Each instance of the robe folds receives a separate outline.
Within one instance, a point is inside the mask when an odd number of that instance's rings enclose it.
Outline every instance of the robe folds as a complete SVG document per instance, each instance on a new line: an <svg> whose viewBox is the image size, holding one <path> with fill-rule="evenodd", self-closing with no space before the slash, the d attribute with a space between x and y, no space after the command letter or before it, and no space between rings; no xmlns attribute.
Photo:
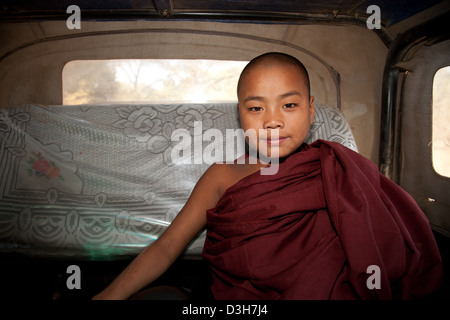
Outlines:
<svg viewBox="0 0 450 320"><path fill-rule="evenodd" d="M216 299L266 299L410 299L421 298L436 290L442 281L443 273L441 258L427 218L410 195L381 174L371 161L337 143L319 140L309 145L305 144L281 163L275 175L262 175L257 172L246 177L227 189L215 207L207 211L207 235L202 255L211 266L213 277L212 291Z"/></svg>

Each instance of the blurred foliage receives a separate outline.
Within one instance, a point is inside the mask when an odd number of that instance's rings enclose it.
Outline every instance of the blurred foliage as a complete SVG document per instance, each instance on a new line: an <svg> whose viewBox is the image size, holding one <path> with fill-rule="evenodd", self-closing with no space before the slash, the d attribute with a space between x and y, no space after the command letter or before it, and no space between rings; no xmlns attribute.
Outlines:
<svg viewBox="0 0 450 320"><path fill-rule="evenodd" d="M204 60L104 60L94 61L72 61L65 66L63 74L63 98L66 105L93 103L133 102L148 103L163 102L195 102L218 101L236 101L236 85L240 73L247 62Z"/></svg>

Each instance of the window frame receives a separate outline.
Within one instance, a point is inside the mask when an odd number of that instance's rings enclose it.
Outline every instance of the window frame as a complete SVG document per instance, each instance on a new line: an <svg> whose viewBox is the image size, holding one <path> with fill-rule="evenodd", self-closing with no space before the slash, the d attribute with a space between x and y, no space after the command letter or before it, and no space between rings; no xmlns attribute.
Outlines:
<svg viewBox="0 0 450 320"><path fill-rule="evenodd" d="M433 77L432 98L432 151L431 149L432 155L432 162L433 168L436 173L437 174L443 177L450 178L450 170L448 173L442 172L439 171L440 168L436 169L435 153L438 151L434 149L436 140L435 139L436 132L435 121L437 119L442 119L438 117L436 119L435 110L435 93L436 77L439 72L444 69L448 69L447 70L443 72L448 72L450 76L450 65L450 64L448 65L438 69L435 73ZM450 96L450 92L447 91L446 94ZM447 150L447 154L450 153L450 150ZM450 105L449 107L449 111L446 112L450 112ZM449 158L450 158L450 154L449 154Z"/></svg>
<svg viewBox="0 0 450 320"><path fill-rule="evenodd" d="M441 175L435 171L432 161L432 95L434 74L441 68L450 64L450 57L445 53L450 51L450 39L443 42L428 46L421 46L410 59L401 64L402 69L405 70L402 80L400 93L400 146L399 177L398 184L414 197L416 201L427 216L433 229L450 237L450 214L447 209L450 205L450 178Z"/></svg>

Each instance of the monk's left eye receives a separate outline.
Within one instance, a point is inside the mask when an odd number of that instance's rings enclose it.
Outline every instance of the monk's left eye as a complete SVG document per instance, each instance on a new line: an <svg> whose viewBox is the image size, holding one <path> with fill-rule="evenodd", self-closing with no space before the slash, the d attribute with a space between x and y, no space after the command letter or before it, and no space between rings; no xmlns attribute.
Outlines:
<svg viewBox="0 0 450 320"><path fill-rule="evenodd" d="M283 107L287 109L290 109L295 107L296 106L298 105L294 103L287 103L289 104L285 104Z"/></svg>

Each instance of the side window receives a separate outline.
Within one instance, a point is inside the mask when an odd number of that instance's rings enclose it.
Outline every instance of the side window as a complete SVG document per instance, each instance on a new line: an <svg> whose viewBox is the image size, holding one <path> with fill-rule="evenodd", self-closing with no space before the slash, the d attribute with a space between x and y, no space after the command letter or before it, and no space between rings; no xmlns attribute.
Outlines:
<svg viewBox="0 0 450 320"><path fill-rule="evenodd" d="M159 103L188 102L197 103L213 101L217 102L236 101L236 85L240 73L247 63L246 61L190 60L176 60L124 59L122 60L79 60L68 62L63 69L63 104L67 105L93 103L113 103L120 102Z"/></svg>
<svg viewBox="0 0 450 320"><path fill-rule="evenodd" d="M432 159L434 170L439 174L443 176L450 177L450 97L450 66L448 66L438 70L434 76L433 85L433 93L432 126Z"/></svg>

